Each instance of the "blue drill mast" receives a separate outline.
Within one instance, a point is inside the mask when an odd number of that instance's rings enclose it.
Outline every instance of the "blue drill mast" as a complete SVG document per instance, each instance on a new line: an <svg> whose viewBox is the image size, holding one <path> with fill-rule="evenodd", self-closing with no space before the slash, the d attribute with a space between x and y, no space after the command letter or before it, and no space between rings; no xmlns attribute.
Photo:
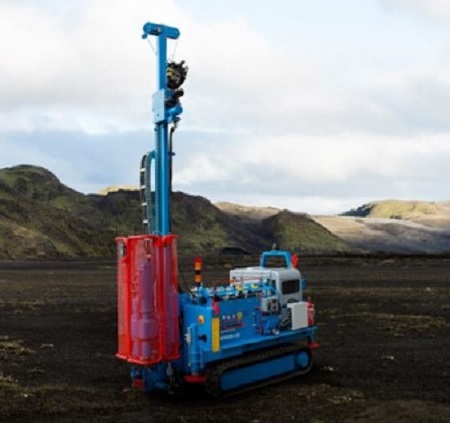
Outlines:
<svg viewBox="0 0 450 423"><path fill-rule="evenodd" d="M171 138L182 113L182 109L179 99L184 93L180 87L186 77L187 69L182 61L178 66L175 62L167 63L167 39L177 40L180 34L179 29L147 22L143 29L143 39L150 35L157 36L157 90L153 96L153 121L155 125L155 149L143 158L141 170L141 189L143 190L144 224L147 228L147 233L153 233L159 235L166 235L170 233L170 218L171 214L170 207L172 152ZM151 200L151 163L154 159L155 163L155 196L154 213L152 213ZM170 138L168 128L171 123L173 125Z"/></svg>
<svg viewBox="0 0 450 423"><path fill-rule="evenodd" d="M153 96L153 121L155 125L155 149L144 156L141 165L141 184L144 235L117 238L118 254L118 357L132 364L131 375L133 386L148 392L157 391L174 392L190 384L202 384L207 392L216 396L238 392L309 372L313 363L312 352L318 346L314 341L317 328L314 323L314 305L302 298L305 283L291 254L285 251L263 252L259 266L230 270L230 282L224 286L206 287L201 280L201 263L197 260L195 288L182 290L178 282L177 237L171 233L171 210L172 138L182 112L180 98L183 94L182 85L188 73L184 62L167 62L167 40L177 40L181 32L176 28L147 22L144 26L143 38L154 35L157 40L157 90ZM282 262L273 268L268 265L272 258ZM154 205L152 199L152 173L155 181Z"/></svg>

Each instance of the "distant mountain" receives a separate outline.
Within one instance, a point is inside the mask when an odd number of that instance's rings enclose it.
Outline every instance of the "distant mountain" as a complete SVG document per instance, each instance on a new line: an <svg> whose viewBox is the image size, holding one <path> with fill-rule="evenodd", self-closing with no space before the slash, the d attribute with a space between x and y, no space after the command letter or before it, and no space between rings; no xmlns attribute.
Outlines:
<svg viewBox="0 0 450 423"><path fill-rule="evenodd" d="M263 220L262 225L263 231L269 240L273 241L277 245L290 250L313 254L324 253L349 252L353 249L347 243L313 220L312 218L305 214L294 213L287 210L284 210L276 214Z"/></svg>
<svg viewBox="0 0 450 423"><path fill-rule="evenodd" d="M374 202L363 205L357 208L341 214L347 216L359 217L382 218L407 220L445 227L450 225L450 201L444 202L407 201L402 200L386 200L384 201Z"/></svg>
<svg viewBox="0 0 450 423"><path fill-rule="evenodd" d="M98 193L100 195L106 195L109 193L113 192L117 192L121 190L136 191L140 190L137 186L131 185L121 184L123 185L111 185L99 190Z"/></svg>
<svg viewBox="0 0 450 423"><path fill-rule="evenodd" d="M281 210L277 208L271 207L257 207L247 206L226 202L219 202L214 205L228 214L232 215L237 216L241 219L260 220L278 214Z"/></svg>
<svg viewBox="0 0 450 423"><path fill-rule="evenodd" d="M18 259L72 257L113 257L115 250L114 238L119 235L141 234L141 212L139 191L117 188L107 190L101 194L84 195L62 184L54 174L41 167L22 165L0 170L0 259ZM281 248L288 248L294 251L311 253L352 251L351 247L307 216L271 208L255 210L241 206L223 205L217 207L205 198L177 192L172 196L172 212L173 232L180 235L179 244L181 254L202 254L220 251L242 251L257 253L275 243Z"/></svg>
<svg viewBox="0 0 450 423"><path fill-rule="evenodd" d="M450 253L450 202L432 202L388 200L366 204L347 212L340 216L314 216L315 221L323 226L355 248L370 252L415 253Z"/></svg>

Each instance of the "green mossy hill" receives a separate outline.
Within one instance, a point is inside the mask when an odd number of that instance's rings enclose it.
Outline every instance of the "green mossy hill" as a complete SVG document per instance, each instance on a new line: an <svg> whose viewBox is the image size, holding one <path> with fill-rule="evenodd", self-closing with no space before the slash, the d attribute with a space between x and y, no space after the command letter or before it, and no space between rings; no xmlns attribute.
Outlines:
<svg viewBox="0 0 450 423"><path fill-rule="evenodd" d="M142 233L142 214L138 190L109 190L106 195L84 195L62 184L55 175L41 167L22 165L0 170L0 259L71 258L113 258L115 253L115 237ZM173 232L179 235L179 250L181 254L204 254L228 249L256 253L271 246L275 241L279 247L305 252L332 252L345 251L349 248L345 243L329 233L326 229L305 216L284 211L263 220L223 211L204 198L177 192L172 197L172 212Z"/></svg>
<svg viewBox="0 0 450 423"><path fill-rule="evenodd" d="M174 232L180 234L179 244L182 251L190 251L201 252L219 250L227 248L235 248L256 253L270 244L262 236L259 223L243 221L240 217L225 213L205 198L198 196L190 196L177 191L173 196L172 216Z"/></svg>
<svg viewBox="0 0 450 423"><path fill-rule="evenodd" d="M350 252L352 249L348 244L317 223L305 214L294 213L287 210L284 210L279 213L266 219L262 223L263 229L267 237L281 249L285 249L301 253L313 254L328 253L337 253Z"/></svg>
<svg viewBox="0 0 450 423"><path fill-rule="evenodd" d="M253 250L262 243L260 237L248 230L246 225L239 224L239 219L228 215L217 208L208 200L199 196L193 196L175 191L172 195L172 232L179 235L178 243L181 253L201 254L207 252L220 250L227 247L235 247ZM135 190L121 190L110 192L106 195L92 195L88 197L95 203L97 209L101 211L101 226L110 228L117 235L137 234L141 232L142 209L141 211L139 192Z"/></svg>
<svg viewBox="0 0 450 423"><path fill-rule="evenodd" d="M97 229L84 215L89 215L91 207L90 202L85 196L74 191L60 183L58 179L51 173L41 168L30 166L20 166L0 170L0 259L23 259L43 257L81 257L102 256L109 253L111 249L106 240L110 237L103 231L99 234Z"/></svg>
<svg viewBox="0 0 450 423"><path fill-rule="evenodd" d="M177 192L173 194L172 211L172 216L173 232L181 235L179 241L179 245L181 250L204 251L223 248L233 243L232 235L227 229L227 216L214 206L207 199L198 196L196 197L187 196L182 193Z"/></svg>
<svg viewBox="0 0 450 423"><path fill-rule="evenodd" d="M88 215L93 212L89 199L84 195L62 184L54 174L44 168L30 165L22 165L9 168L0 169L0 182L3 186L8 188L18 196L27 199L37 201L63 211L72 212L76 214L84 214Z"/></svg>
<svg viewBox="0 0 450 423"><path fill-rule="evenodd" d="M450 208L448 203L440 202L409 201L399 200L386 200L384 201L368 203L356 209L351 210L342 214L348 216L379 218L404 219L413 219L427 216L440 215L450 215Z"/></svg>
<svg viewBox="0 0 450 423"><path fill-rule="evenodd" d="M140 234L142 230L142 216L140 196L138 190L119 190L103 195L88 195L87 197L96 210L90 220L101 230L107 228L116 235L124 236L130 234Z"/></svg>

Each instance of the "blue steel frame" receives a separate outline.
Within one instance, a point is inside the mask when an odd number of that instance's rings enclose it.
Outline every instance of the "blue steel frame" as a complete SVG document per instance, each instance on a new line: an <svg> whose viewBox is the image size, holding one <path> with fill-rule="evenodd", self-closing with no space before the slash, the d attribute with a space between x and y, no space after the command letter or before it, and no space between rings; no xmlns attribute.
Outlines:
<svg viewBox="0 0 450 423"><path fill-rule="evenodd" d="M166 235L170 233L170 193L170 167L168 125L179 120L178 116L182 113L182 109L179 104L170 108L166 106L166 100L172 96L172 91L167 88L167 39L177 40L180 35L180 31L176 28L148 22L144 25L142 38L146 38L150 35L157 37L157 90L153 96L153 107L155 130L155 211L154 220L155 222L153 230L150 220L148 222L148 232L158 235ZM145 184L150 187L150 175L148 174L149 179Z"/></svg>

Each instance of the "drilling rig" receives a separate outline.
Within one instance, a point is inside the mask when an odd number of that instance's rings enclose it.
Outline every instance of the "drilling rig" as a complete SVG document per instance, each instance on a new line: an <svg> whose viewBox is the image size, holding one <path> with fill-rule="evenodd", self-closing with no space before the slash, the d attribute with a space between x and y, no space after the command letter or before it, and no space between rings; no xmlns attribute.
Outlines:
<svg viewBox="0 0 450 423"><path fill-rule="evenodd" d="M171 233L171 192L173 136L183 110L179 99L184 95L181 86L186 78L188 69L184 61L178 63L167 60L168 40L177 40L181 34L177 28L153 23L145 23L143 37L156 36L157 76L157 89L152 98L153 119L155 135L155 149L142 157L140 173L140 183L143 213L144 234L117 238L118 264L118 350L117 357L130 363L132 386L147 392L160 391L175 393L192 384L204 386L206 392L214 396L232 394L307 373L311 370L313 362L313 350L319 346L315 341L314 304L304 300L305 281L296 266L295 256L286 251L275 250L263 252L257 266L230 270L229 283L224 285L204 284L201 277L201 261L196 261L195 287L181 289L178 273L177 235ZM276 268L268 265L278 259ZM154 181L154 199L152 194Z"/></svg>

